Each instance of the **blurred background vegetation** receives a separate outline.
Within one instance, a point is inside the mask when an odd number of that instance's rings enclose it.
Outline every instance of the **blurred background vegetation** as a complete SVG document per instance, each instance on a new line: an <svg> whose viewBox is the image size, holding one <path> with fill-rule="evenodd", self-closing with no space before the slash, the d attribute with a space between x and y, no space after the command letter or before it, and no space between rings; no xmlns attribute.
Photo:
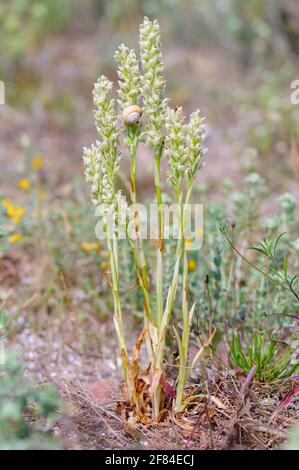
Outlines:
<svg viewBox="0 0 299 470"><path fill-rule="evenodd" d="M0 4L0 39L1 49L0 76L6 86L6 100L8 105L29 114L35 121L37 130L44 126L56 133L64 134L63 150L68 143L71 151L79 157L81 145L85 141L83 134L92 130L91 101L91 86L102 72L115 81L113 52L120 42L127 42L129 46L137 46L135 32L144 15L158 18L162 28L168 88L173 105L185 105L189 111L200 105L213 130L212 137L218 147L220 139L234 145L229 151L244 156L244 148L250 148L266 157L275 153L279 158L294 146L299 122L299 108L290 104L290 84L298 75L299 31L299 6L297 0L272 0L243 2L239 0L105 0L87 0L83 3L76 0L12 0ZM62 152L58 142L58 150L52 149L52 155Z"/></svg>
<svg viewBox="0 0 299 470"><path fill-rule="evenodd" d="M298 12L298 0L254 0L247 2L236 0L165 0L87 0L83 3L76 0L14 0L0 4L1 74L8 81L15 80L9 87L9 96L19 96L18 86L22 86L25 95L30 73L37 80L44 79L42 57L53 50L51 39L76 40L90 36L98 52L98 60L110 62L112 58L111 52L120 41L137 42L134 33L143 16L157 17L162 25L164 49L170 44L174 47L193 49L207 48L227 57L251 74L254 67L259 66L262 70L282 67L285 72L291 72L294 55L299 53Z"/></svg>

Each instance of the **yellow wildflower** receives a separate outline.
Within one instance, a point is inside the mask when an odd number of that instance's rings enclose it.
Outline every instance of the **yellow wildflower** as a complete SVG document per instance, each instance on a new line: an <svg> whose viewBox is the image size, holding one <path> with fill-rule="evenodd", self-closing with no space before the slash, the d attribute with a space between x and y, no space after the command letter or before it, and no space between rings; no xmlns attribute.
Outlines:
<svg viewBox="0 0 299 470"><path fill-rule="evenodd" d="M8 242L12 244L15 243L23 238L21 234L17 233L13 234L8 237Z"/></svg>
<svg viewBox="0 0 299 470"><path fill-rule="evenodd" d="M109 251L105 250L101 250L99 253L100 256L103 257L109 257Z"/></svg>
<svg viewBox="0 0 299 470"><path fill-rule="evenodd" d="M14 213L14 206L12 202L8 199L7 200L6 198L2 200L2 204L4 208L5 206L6 211L6 215L9 217L12 217Z"/></svg>
<svg viewBox="0 0 299 470"><path fill-rule="evenodd" d="M25 209L23 207L19 206L15 206L14 208L14 212L12 216L11 217L14 222L18 224L22 219L25 213Z"/></svg>
<svg viewBox="0 0 299 470"><path fill-rule="evenodd" d="M106 261L103 261L100 265L100 267L104 270L109 270L110 268L110 263Z"/></svg>
<svg viewBox="0 0 299 470"><path fill-rule="evenodd" d="M188 267L189 271L194 271L196 268L197 264L195 260L194 259L190 259L188 262Z"/></svg>
<svg viewBox="0 0 299 470"><path fill-rule="evenodd" d="M16 223L19 223L25 213L25 209L23 207L19 206L14 206L14 204L8 199L4 199L2 200L2 204L6 209L6 215L10 218Z"/></svg>
<svg viewBox="0 0 299 470"><path fill-rule="evenodd" d="M98 242L81 242L80 247L81 249L87 253L89 253L96 250L100 248L100 246Z"/></svg>
<svg viewBox="0 0 299 470"><path fill-rule="evenodd" d="M33 170L37 171L42 167L43 163L43 156L41 155L37 155L32 159L31 164Z"/></svg>
<svg viewBox="0 0 299 470"><path fill-rule="evenodd" d="M26 190L30 189L30 187L31 185L29 180L25 178L24 178L19 181L18 186L19 188L26 191Z"/></svg>

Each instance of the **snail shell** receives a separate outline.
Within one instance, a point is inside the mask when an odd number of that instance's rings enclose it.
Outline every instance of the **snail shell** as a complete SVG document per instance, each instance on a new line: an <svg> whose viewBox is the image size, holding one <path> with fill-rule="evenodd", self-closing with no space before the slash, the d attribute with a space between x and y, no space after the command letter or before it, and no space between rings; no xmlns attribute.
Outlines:
<svg viewBox="0 0 299 470"><path fill-rule="evenodd" d="M142 113L142 109L137 105L132 105L125 108L122 113L122 120L127 124L132 125L138 123L139 119L140 120Z"/></svg>

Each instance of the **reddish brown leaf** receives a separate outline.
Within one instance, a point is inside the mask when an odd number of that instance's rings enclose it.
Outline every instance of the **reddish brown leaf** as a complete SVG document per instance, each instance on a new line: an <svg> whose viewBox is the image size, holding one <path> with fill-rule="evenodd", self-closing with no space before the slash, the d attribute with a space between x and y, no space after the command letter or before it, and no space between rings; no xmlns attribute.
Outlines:
<svg viewBox="0 0 299 470"><path fill-rule="evenodd" d="M283 409L289 405L289 404L298 393L299 395L299 385L298 387L295 383L292 388L289 391L284 397L278 405L274 411L270 418L270 421L272 421L277 414Z"/></svg>

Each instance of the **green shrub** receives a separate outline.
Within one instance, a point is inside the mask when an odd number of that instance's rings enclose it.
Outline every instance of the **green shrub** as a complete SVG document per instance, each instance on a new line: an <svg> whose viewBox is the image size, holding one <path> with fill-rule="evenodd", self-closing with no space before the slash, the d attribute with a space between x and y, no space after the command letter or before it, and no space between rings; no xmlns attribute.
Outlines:
<svg viewBox="0 0 299 470"><path fill-rule="evenodd" d="M233 334L230 346L230 356L233 366L239 366L244 372L249 373L254 366L256 367L255 377L260 381L265 382L270 382L288 377L298 370L299 366L299 362L292 364L292 349L286 344L276 340L267 338L265 334L254 334L247 342L245 338L242 342L240 333Z"/></svg>
<svg viewBox="0 0 299 470"><path fill-rule="evenodd" d="M6 355L4 364L0 365L0 450L8 450L17 449L21 450L54 448L57 447L49 431L49 425L56 417L56 413L58 410L59 402L56 390L52 386L42 387L33 386L29 380L25 378L22 366L16 354L9 351Z"/></svg>

